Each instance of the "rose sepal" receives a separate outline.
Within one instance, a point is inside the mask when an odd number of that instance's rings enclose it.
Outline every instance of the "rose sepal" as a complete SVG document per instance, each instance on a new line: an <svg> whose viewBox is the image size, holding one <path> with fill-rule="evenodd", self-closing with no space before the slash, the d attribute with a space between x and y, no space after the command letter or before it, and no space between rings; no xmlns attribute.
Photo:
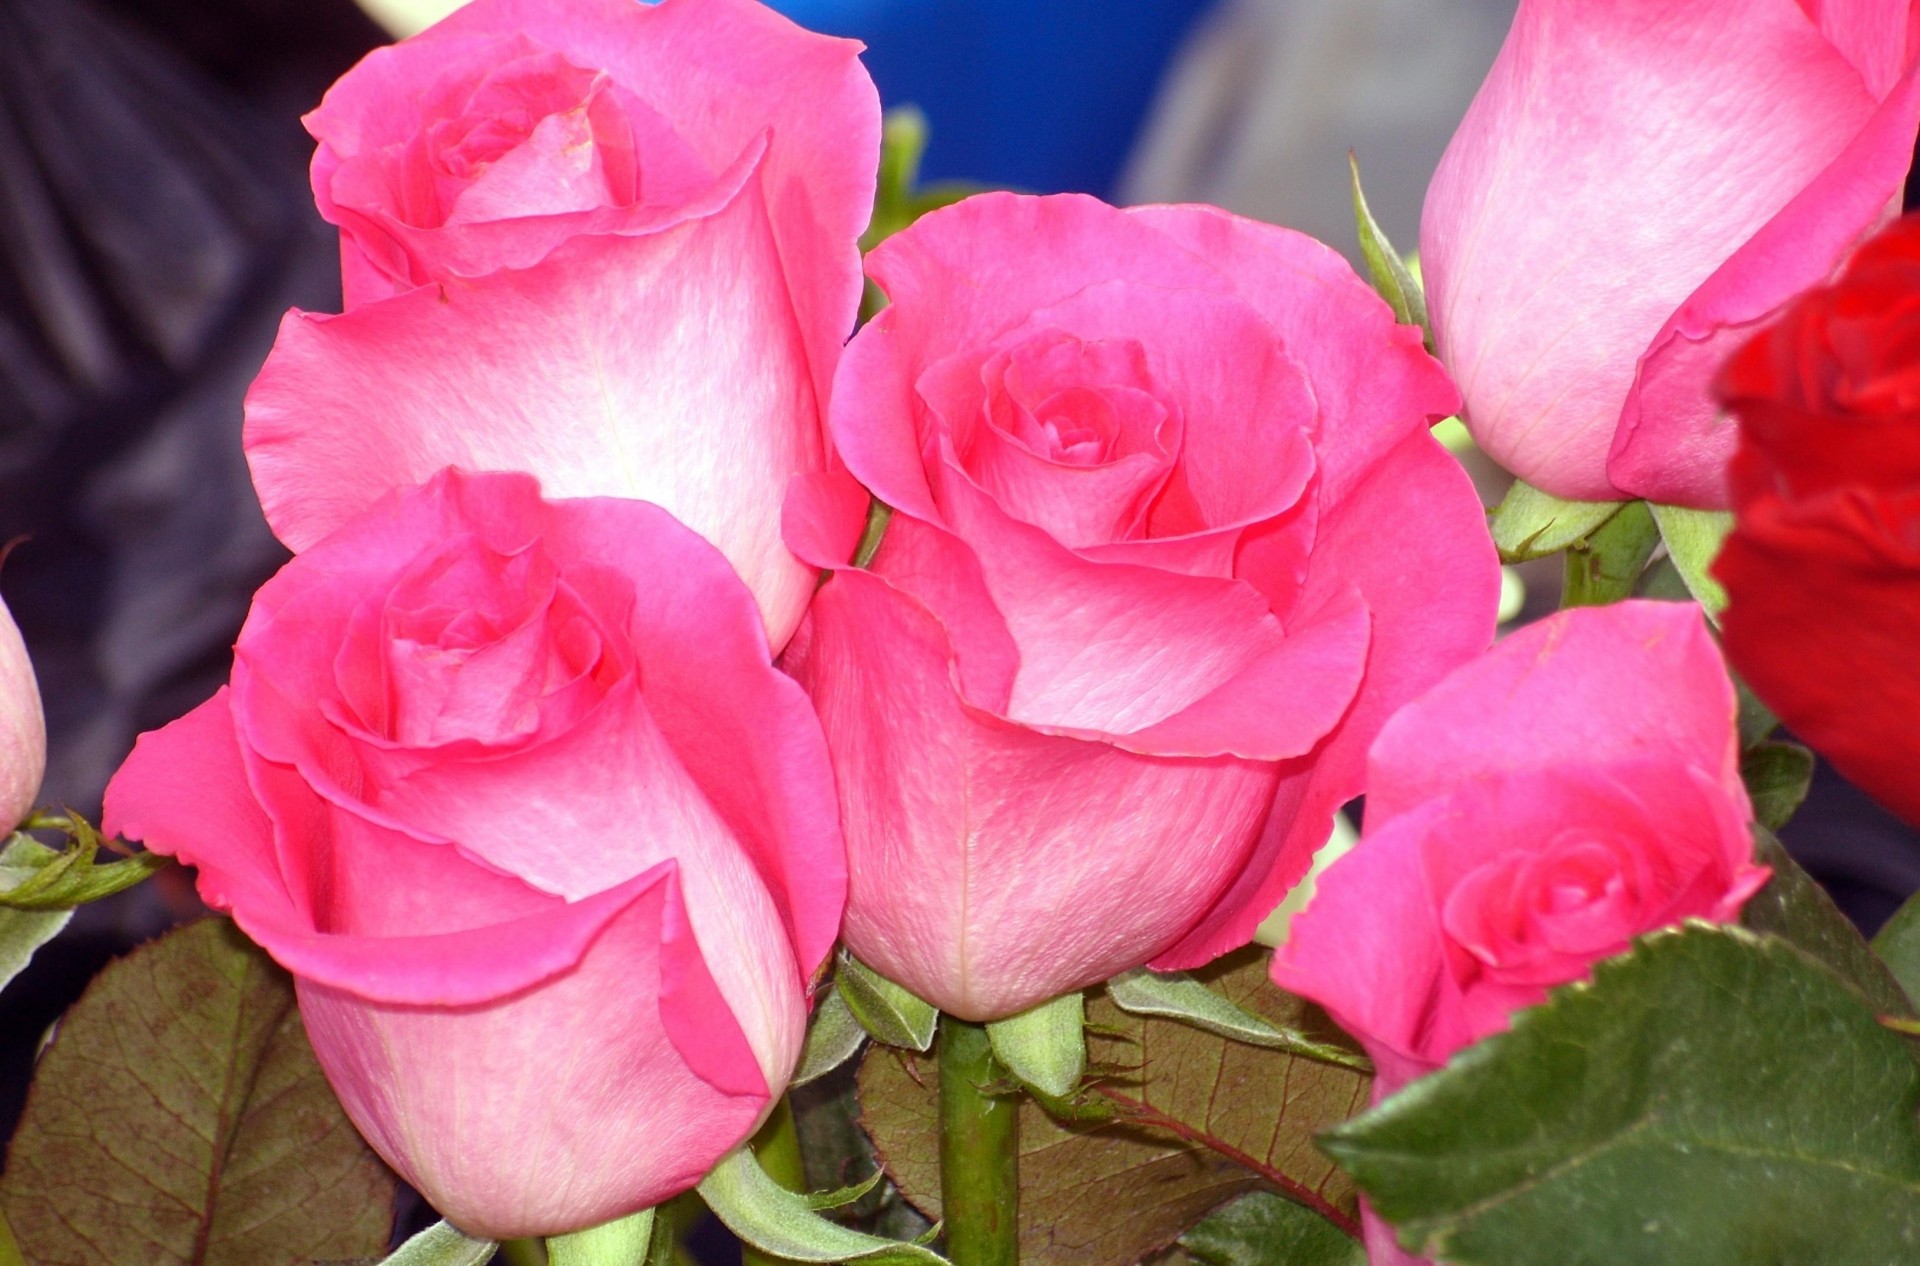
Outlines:
<svg viewBox="0 0 1920 1266"><path fill-rule="evenodd" d="M549 1266L632 1266L646 1258L653 1238L655 1212L650 1208L597 1226L566 1234L547 1237L546 1244Z"/></svg>
<svg viewBox="0 0 1920 1266"><path fill-rule="evenodd" d="M381 1266L481 1266L492 1259L498 1247L497 1241L468 1236L446 1221L442 1220L412 1236L382 1261Z"/></svg>
<svg viewBox="0 0 1920 1266"><path fill-rule="evenodd" d="M838 993L861 1027L876 1040L887 1045L924 1052L932 1047L939 1012L936 1008L904 987L884 977L843 949L840 954L837 976Z"/></svg>
<svg viewBox="0 0 1920 1266"><path fill-rule="evenodd" d="M1068 1097L1075 1090L1086 1067L1084 995L1074 991L985 1026L995 1058L1024 1084L1056 1099Z"/></svg>
<svg viewBox="0 0 1920 1266"><path fill-rule="evenodd" d="M1547 557L1578 545L1615 516L1626 503L1621 501L1576 501L1557 497L1517 479L1490 515L1489 528L1502 562L1511 564Z"/></svg>
<svg viewBox="0 0 1920 1266"><path fill-rule="evenodd" d="M723 1157L697 1188L710 1209L737 1237L761 1251L790 1261L818 1263L868 1262L878 1266L952 1266L947 1260L924 1245L869 1236L820 1217L806 1196L784 1189L765 1173L749 1148L741 1147Z"/></svg>
<svg viewBox="0 0 1920 1266"><path fill-rule="evenodd" d="M1142 967L1118 975L1106 984L1107 998L1120 1010L1136 1015L1171 1019L1234 1041L1370 1073L1372 1061L1347 1048L1313 1040L1298 1031L1276 1025L1236 1004L1184 972L1157 972Z"/></svg>

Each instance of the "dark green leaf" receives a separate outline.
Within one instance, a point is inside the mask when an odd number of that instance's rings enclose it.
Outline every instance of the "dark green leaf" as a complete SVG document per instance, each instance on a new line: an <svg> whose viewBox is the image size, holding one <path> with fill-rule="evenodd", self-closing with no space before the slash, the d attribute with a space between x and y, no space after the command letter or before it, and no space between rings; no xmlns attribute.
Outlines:
<svg viewBox="0 0 1920 1266"><path fill-rule="evenodd" d="M1777 832L1788 822L1808 794L1815 765L1815 757L1810 750L1798 744L1774 740L1753 746L1741 754L1740 771L1752 801L1756 818L1768 830Z"/></svg>
<svg viewBox="0 0 1920 1266"><path fill-rule="evenodd" d="M1546 1005L1520 1013L1510 1031L1468 1048L1449 1065L1323 1138L1412 1252L1464 1266L1878 1266L1920 1260L1920 1064L1825 967L1780 941L1698 924L1646 937L1631 953L1598 965L1593 982L1558 990Z"/></svg>
<svg viewBox="0 0 1920 1266"><path fill-rule="evenodd" d="M1315 1132L1350 1116L1366 1101L1370 1079L1359 1072L1218 1036L1178 1020L1127 1014L1096 991L1087 1003L1090 1071L1080 1097L1107 1099L1116 1111L1110 1121L1058 1121L1024 1096L1019 1110L1022 1266L1129 1266L1168 1244L1210 1210L1251 1190L1291 1190L1351 1224L1356 1208L1351 1185L1312 1144ZM870 1046L858 1077L861 1118L890 1177L917 1207L937 1219L940 1206L935 1060ZM1266 952L1252 946L1196 972L1195 977L1262 1020L1324 1044L1346 1040L1316 1009L1270 985Z"/></svg>
<svg viewBox="0 0 1920 1266"><path fill-rule="evenodd" d="M1840 978L1854 987L1879 1014L1908 1017L1914 1013L1896 978L1820 885L1795 862L1771 831L1755 827L1755 859L1773 869L1773 877L1745 906L1741 921L1746 928L1779 937L1831 968Z"/></svg>
<svg viewBox="0 0 1920 1266"><path fill-rule="evenodd" d="M1755 746L1766 740L1779 725L1779 719L1737 675L1733 674L1737 703L1737 726L1742 749Z"/></svg>
<svg viewBox="0 0 1920 1266"><path fill-rule="evenodd" d="M1180 1238L1180 1244L1195 1261L1211 1266L1366 1266L1367 1256L1361 1244L1300 1205L1268 1193L1256 1191L1211 1214Z"/></svg>
<svg viewBox="0 0 1920 1266"><path fill-rule="evenodd" d="M1920 894L1905 901L1873 939L1870 946L1903 988L1909 999L1920 994Z"/></svg>
<svg viewBox="0 0 1920 1266"><path fill-rule="evenodd" d="M0 1182L0 1200L29 1261L38 1266L214 1266L376 1257L385 1253L397 1184L343 1115L308 1047L287 976L223 920L207 920L167 935L106 968L66 1017L41 1061Z"/></svg>

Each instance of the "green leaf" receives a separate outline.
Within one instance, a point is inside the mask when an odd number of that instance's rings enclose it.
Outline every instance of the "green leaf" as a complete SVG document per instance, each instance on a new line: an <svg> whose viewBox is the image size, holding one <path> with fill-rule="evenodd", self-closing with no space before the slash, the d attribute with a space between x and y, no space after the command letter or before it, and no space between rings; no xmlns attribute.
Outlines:
<svg viewBox="0 0 1920 1266"><path fill-rule="evenodd" d="M1283 1051L1371 1074L1373 1065L1366 1058L1343 1046L1315 1041L1302 1033L1275 1025L1239 1007L1185 973L1160 973L1141 968L1121 974L1106 984L1107 995L1114 1005L1130 1014L1170 1018L1232 1040Z"/></svg>
<svg viewBox="0 0 1920 1266"><path fill-rule="evenodd" d="M1077 992L1059 997L1017 1015L985 1025L995 1058L1022 1082L1054 1098L1064 1098L1073 1092L1086 1068L1086 1051L1084 997Z"/></svg>
<svg viewBox="0 0 1920 1266"><path fill-rule="evenodd" d="M1649 504L1669 554L1688 590L1715 624L1726 603L1726 592L1709 573L1710 566L1733 526L1732 512L1699 510L1669 505Z"/></svg>
<svg viewBox="0 0 1920 1266"><path fill-rule="evenodd" d="M1559 989L1547 1004L1519 1013L1511 1030L1466 1049L1443 1071L1415 1082L1373 1110L1323 1137L1323 1144L1353 1173L1409 1251L1463 1266L1877 1266L1915 1260L1920 1226L1920 1064L1827 969L1791 947L1732 928L1696 924L1648 936L1628 954L1599 964L1592 982Z"/></svg>
<svg viewBox="0 0 1920 1266"><path fill-rule="evenodd" d="M1313 1144L1315 1132L1349 1117L1366 1102L1370 1079L1357 1072L1224 1038L1172 1019L1128 1014L1096 991L1087 1002L1090 1069L1081 1097L1106 1100L1118 1111L1106 1122L1061 1122L1025 1096L1018 1108L1022 1266L1130 1266L1168 1244L1215 1207L1253 1190L1286 1190L1350 1223L1356 1213L1353 1185ZM941 1212L936 1060L870 1046L857 1078L861 1119L889 1176L915 1206L934 1218ZM1272 1025L1306 1033L1319 1042L1340 1041L1340 1034L1314 1007L1270 984L1265 951L1250 946L1193 973L1198 981Z"/></svg>
<svg viewBox="0 0 1920 1266"><path fill-rule="evenodd" d="M382 1266L483 1266L492 1259L497 1246L494 1241L468 1237L445 1221L441 1221L411 1237L383 1261Z"/></svg>
<svg viewBox="0 0 1920 1266"><path fill-rule="evenodd" d="M1857 991L1879 1013L1903 1018L1915 1014L1896 978L1817 881L1804 871L1769 830L1755 827L1755 860L1772 868L1773 878L1745 904L1740 923L1749 930L1776 936L1822 963Z"/></svg>
<svg viewBox="0 0 1920 1266"><path fill-rule="evenodd" d="M1904 902L1869 944L1900 985L1909 999L1920 995L1920 893Z"/></svg>
<svg viewBox="0 0 1920 1266"><path fill-rule="evenodd" d="M899 985L878 974L843 950L840 955L835 979L837 990L861 1026L876 1040L889 1045L925 1052L932 1044L938 1017L937 1009Z"/></svg>
<svg viewBox="0 0 1920 1266"><path fill-rule="evenodd" d="M1491 513L1489 527L1503 563L1516 563L1553 555L1580 543L1616 515L1626 502L1581 502L1561 500L1516 479L1499 505Z"/></svg>
<svg viewBox="0 0 1920 1266"><path fill-rule="evenodd" d="M1256 1191L1211 1214L1182 1236L1179 1243L1195 1261L1211 1266L1367 1266L1367 1255L1362 1245L1304 1207L1268 1193Z"/></svg>
<svg viewBox="0 0 1920 1266"><path fill-rule="evenodd" d="M820 1217L808 1204L806 1198L780 1186L762 1170L749 1149L739 1148L725 1156L697 1188L715 1215L740 1239L767 1253L793 1261L824 1263L848 1261L872 1262L879 1266L948 1266L944 1258L923 1246L869 1236Z"/></svg>
<svg viewBox="0 0 1920 1266"><path fill-rule="evenodd" d="M589 1229L547 1238L548 1266L637 1266L647 1254L653 1234L654 1211L650 1209Z"/></svg>
<svg viewBox="0 0 1920 1266"><path fill-rule="evenodd" d="M1815 766L1814 753L1799 744L1778 741L1760 743L1741 752L1740 772L1751 799L1757 820L1770 831L1778 831L1790 820L1808 794Z"/></svg>
<svg viewBox="0 0 1920 1266"><path fill-rule="evenodd" d="M43 911L18 910L0 907L0 989L10 982L26 967L35 951L55 937L72 918L72 908ZM58 854L25 834L15 834L0 851L0 895L9 892L30 879Z"/></svg>
<svg viewBox="0 0 1920 1266"><path fill-rule="evenodd" d="M1351 191L1360 248L1374 287L1393 311L1398 322L1421 328L1427 346L1431 351L1433 340L1422 286L1408 268L1372 215L1363 192L1357 157L1350 149Z"/></svg>
<svg viewBox="0 0 1920 1266"><path fill-rule="evenodd" d="M818 1000L803 1046L799 1064L789 1085L800 1086L815 1080L843 1064L855 1054L867 1037L866 1031L849 1007L840 990L829 984Z"/></svg>
<svg viewBox="0 0 1920 1266"><path fill-rule="evenodd" d="M41 1266L212 1264L254 1266L258 1263L380 1257L386 1248L397 1182L361 1140L340 1109L306 1043L288 977L221 918L182 928L106 967L64 1019L41 1060L0 1181L0 1202L29 1261Z"/></svg>

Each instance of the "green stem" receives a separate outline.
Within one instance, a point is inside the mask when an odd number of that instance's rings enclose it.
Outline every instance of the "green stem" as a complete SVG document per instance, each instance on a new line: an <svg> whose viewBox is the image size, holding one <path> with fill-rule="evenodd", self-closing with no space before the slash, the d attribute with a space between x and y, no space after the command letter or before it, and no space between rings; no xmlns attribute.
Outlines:
<svg viewBox="0 0 1920 1266"><path fill-rule="evenodd" d="M1610 604L1631 596L1635 584L1660 540L1659 528L1645 501L1629 502L1593 532L1567 549L1561 608Z"/></svg>
<svg viewBox="0 0 1920 1266"><path fill-rule="evenodd" d="M787 1190L803 1193L808 1189L804 1161L790 1099L782 1095L773 1112L752 1141L754 1155L767 1175ZM785 1261L743 1243L742 1266L780 1266Z"/></svg>
<svg viewBox="0 0 1920 1266"><path fill-rule="evenodd" d="M1018 1190L1017 1099L986 1094L982 1088L996 1080L990 1041L984 1027L941 1014L939 1022L939 1105L942 1208L948 1254L955 1266L1018 1266Z"/></svg>

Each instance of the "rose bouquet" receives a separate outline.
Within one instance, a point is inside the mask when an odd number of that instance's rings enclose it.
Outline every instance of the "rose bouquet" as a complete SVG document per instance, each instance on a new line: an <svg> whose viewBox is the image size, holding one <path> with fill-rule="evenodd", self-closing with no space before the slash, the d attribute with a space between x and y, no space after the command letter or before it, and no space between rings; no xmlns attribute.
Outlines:
<svg viewBox="0 0 1920 1266"><path fill-rule="evenodd" d="M1920 820L1920 225L1894 219L1920 125L1920 9L1904 0L1528 0L1431 185L1416 269L1355 203L1367 276L1304 234L1201 206L1112 207L1086 196L916 190L917 124L882 116L853 44L808 33L751 0L478 0L420 36L368 56L309 114L316 205L339 230L344 312L289 314L247 400L244 447L267 519L293 557L255 596L222 691L139 742L106 791L102 835L74 814L29 813L45 756L37 693L16 633L0 640L0 811L21 827L0 854L0 981L90 902L178 861L216 914L110 965L47 1041L0 1180L0 1262L669 1265L711 1210L755 1262L1282 1266L1378 1263L1888 1266L1920 1257L1920 905L1867 941L1774 837L1805 797L1817 753L1901 815ZM1562 611L1502 629L1502 565L1564 554ZM1451 416L1518 479L1491 517L1434 424Z"/></svg>

